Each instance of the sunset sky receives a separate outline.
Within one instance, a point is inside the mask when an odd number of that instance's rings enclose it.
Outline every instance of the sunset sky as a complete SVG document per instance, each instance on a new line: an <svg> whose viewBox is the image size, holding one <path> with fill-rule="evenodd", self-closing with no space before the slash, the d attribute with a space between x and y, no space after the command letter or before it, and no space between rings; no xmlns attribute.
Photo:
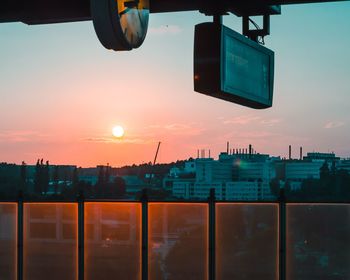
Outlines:
<svg viewBox="0 0 350 280"><path fill-rule="evenodd" d="M266 46L274 50L276 57L274 102L273 108L265 110L253 110L193 92L192 71L194 25L211 19L195 12L160 14L151 14L149 30L145 43L138 49L131 52L115 52L104 49L97 39L91 22L30 26L20 23L0 24L0 162L9 162L34 164L37 158L49 159L52 164L73 164L85 167L109 163L114 166L152 161L156 150L158 141L162 142L159 157L159 162L168 162L196 156L197 149L211 149L211 154L215 156L226 149L226 142L230 141L231 147L242 148L251 143L258 152L287 156L289 143L294 146L293 155L297 158L300 145L306 151L334 152L342 157L350 157L350 1L340 3L304 5L283 7L281 16L272 16L271 35L266 38ZM224 24L241 32L240 20L232 15L225 17ZM112 137L113 125L123 125L126 135L120 141Z"/></svg>

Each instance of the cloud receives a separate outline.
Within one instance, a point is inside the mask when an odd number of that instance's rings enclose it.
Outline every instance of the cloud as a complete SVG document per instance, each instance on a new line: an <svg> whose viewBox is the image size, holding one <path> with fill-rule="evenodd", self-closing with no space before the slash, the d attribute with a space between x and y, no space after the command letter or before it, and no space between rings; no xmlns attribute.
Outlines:
<svg viewBox="0 0 350 280"><path fill-rule="evenodd" d="M0 132L0 142L12 142L16 143L27 142L39 141L43 139L43 138L47 138L48 135L42 134L38 132L34 131L26 130L20 130L10 131L11 130L7 131Z"/></svg>
<svg viewBox="0 0 350 280"><path fill-rule="evenodd" d="M145 127L143 132L142 133L142 137L149 137L153 138L156 136L162 135L165 136L169 135L184 136L195 136L202 135L205 130L206 132L206 129L201 125L197 123L193 122L188 122L190 123L175 123L155 124L149 125Z"/></svg>
<svg viewBox="0 0 350 280"><path fill-rule="evenodd" d="M255 116L251 116L247 115L249 116L240 116L232 118L233 119L223 120L224 125L225 124L234 124L243 125L251 123L260 119L260 117Z"/></svg>
<svg viewBox="0 0 350 280"><path fill-rule="evenodd" d="M324 126L325 129L329 129L341 127L345 125L345 123L340 121L329 121L331 122L327 122Z"/></svg>
<svg viewBox="0 0 350 280"><path fill-rule="evenodd" d="M187 124L173 123L174 124L169 124L164 126L165 129L170 130L176 131L181 130L185 130L193 128L190 126L192 125Z"/></svg>
<svg viewBox="0 0 350 280"><path fill-rule="evenodd" d="M175 25L162 25L158 27L153 27L149 28L148 33L154 35L161 35L170 34L174 35L182 32L182 30L179 26Z"/></svg>
<svg viewBox="0 0 350 280"><path fill-rule="evenodd" d="M260 120L262 121L259 123L269 126L273 126L282 122L282 119L268 119L264 120Z"/></svg>
<svg viewBox="0 0 350 280"><path fill-rule="evenodd" d="M268 126L273 126L277 124L282 122L282 119L274 118L276 119L263 119L262 117L251 115L245 115L241 116L238 116L231 119L224 119L222 120L223 124L232 124L239 125L256 124L260 124Z"/></svg>
<svg viewBox="0 0 350 280"><path fill-rule="evenodd" d="M92 136L80 139L85 142L107 144L149 144L162 139L170 139L169 136L184 137L189 137L198 136L202 134L205 130L203 127L196 123L193 122L189 123L178 123L158 124L150 125L146 126L140 130L131 132L126 135L121 139L117 139L109 135L104 134Z"/></svg>
<svg viewBox="0 0 350 280"><path fill-rule="evenodd" d="M95 143L115 144L143 144L148 142L149 141L138 138L130 138L116 139L112 137L98 137L94 138L89 138L83 139L83 141Z"/></svg>
<svg viewBox="0 0 350 280"><path fill-rule="evenodd" d="M201 135L205 130L205 129L195 123L171 123L173 124L168 124L163 126L163 128L174 135L193 136Z"/></svg>

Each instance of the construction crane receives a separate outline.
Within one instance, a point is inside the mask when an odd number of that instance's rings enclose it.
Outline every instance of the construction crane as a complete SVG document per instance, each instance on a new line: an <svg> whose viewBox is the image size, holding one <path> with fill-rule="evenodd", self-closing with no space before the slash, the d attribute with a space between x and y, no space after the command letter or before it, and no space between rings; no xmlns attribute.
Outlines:
<svg viewBox="0 0 350 280"><path fill-rule="evenodd" d="M161 143L162 142L158 142L158 145L155 156L153 163L153 167L155 165L158 155Z"/></svg>
<svg viewBox="0 0 350 280"><path fill-rule="evenodd" d="M158 144L156 152L153 163L151 168L155 166L159 151L161 143L162 142L158 142ZM149 185L151 185L153 174L154 173L150 172L149 177Z"/></svg>

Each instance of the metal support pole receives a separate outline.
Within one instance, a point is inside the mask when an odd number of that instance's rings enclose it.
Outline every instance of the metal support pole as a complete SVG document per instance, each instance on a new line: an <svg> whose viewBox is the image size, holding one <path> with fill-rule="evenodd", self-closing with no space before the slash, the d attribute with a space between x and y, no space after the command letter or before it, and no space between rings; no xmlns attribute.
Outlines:
<svg viewBox="0 0 350 280"><path fill-rule="evenodd" d="M213 16L213 23L220 25L222 25L223 21L223 16L219 14L217 14Z"/></svg>
<svg viewBox="0 0 350 280"><path fill-rule="evenodd" d="M18 199L17 218L17 280L23 280L23 195L22 191L19 191Z"/></svg>
<svg viewBox="0 0 350 280"><path fill-rule="evenodd" d="M250 21L251 21L250 17L246 15L242 17L242 34L246 36L250 39L256 42L259 42L258 38L260 37L264 38L265 36L270 35L270 15L266 14L268 15L263 15L263 27L260 29L255 29L251 30L250 27Z"/></svg>
<svg viewBox="0 0 350 280"><path fill-rule="evenodd" d="M270 15L264 15L263 18L263 28L265 35L270 35Z"/></svg>
<svg viewBox="0 0 350 280"><path fill-rule="evenodd" d="M216 273L215 272L216 268L215 257L215 236L216 232L215 223L216 216L215 211L215 189L211 187L210 191L209 202L209 280L215 280Z"/></svg>
<svg viewBox="0 0 350 280"><path fill-rule="evenodd" d="M286 280L286 201L285 196L284 189L280 189L279 206L279 280Z"/></svg>
<svg viewBox="0 0 350 280"><path fill-rule="evenodd" d="M148 196L147 189L143 189L141 198L142 206L142 280L147 280L148 278Z"/></svg>
<svg viewBox="0 0 350 280"><path fill-rule="evenodd" d="M80 192L79 196L78 197L78 279L80 280L84 280L84 229L84 197L83 192Z"/></svg>

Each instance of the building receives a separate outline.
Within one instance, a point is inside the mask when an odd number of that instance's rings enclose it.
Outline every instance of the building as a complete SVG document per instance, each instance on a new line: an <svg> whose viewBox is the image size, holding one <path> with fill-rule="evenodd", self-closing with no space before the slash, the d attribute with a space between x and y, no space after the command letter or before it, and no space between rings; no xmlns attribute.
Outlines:
<svg viewBox="0 0 350 280"><path fill-rule="evenodd" d="M168 177L163 180L163 187L167 190L171 190L174 197L185 199L204 200L208 199L210 193L210 189L215 188L216 200L257 200L261 199L270 200L274 198L271 193L270 188L270 181L277 176L274 166L275 159L270 158L269 155L253 154L245 153L237 151L236 153L220 153L218 160L203 157L187 162L184 169L191 170L194 176L187 178L183 176L181 177L184 173L181 168L177 168L171 169Z"/></svg>
<svg viewBox="0 0 350 280"><path fill-rule="evenodd" d="M125 182L126 188L126 192L134 194L134 193L141 192L142 190L145 186L145 182L135 175L125 175L127 176L122 176L122 177Z"/></svg>
<svg viewBox="0 0 350 280"><path fill-rule="evenodd" d="M312 153L307 153L307 156L304 156L303 159L305 161L325 161L329 162L338 161L341 159L338 157L336 157L334 153L326 153L314 152L310 152Z"/></svg>
<svg viewBox="0 0 350 280"><path fill-rule="evenodd" d="M320 177L320 169L325 161L313 161L309 162L301 161L293 161L291 162L286 162L285 165L285 180L288 181L301 181L307 179L319 179Z"/></svg>
<svg viewBox="0 0 350 280"><path fill-rule="evenodd" d="M225 191L226 195L226 200L256 201L259 200L274 200L276 197L271 193L270 186L269 182L265 181L266 182L260 181L238 181L236 182L227 182Z"/></svg>
<svg viewBox="0 0 350 280"><path fill-rule="evenodd" d="M232 174L233 168L232 162L225 160L226 161L215 160L211 158L200 158L196 160L196 182L208 183L209 182L220 182L232 180L233 172Z"/></svg>

